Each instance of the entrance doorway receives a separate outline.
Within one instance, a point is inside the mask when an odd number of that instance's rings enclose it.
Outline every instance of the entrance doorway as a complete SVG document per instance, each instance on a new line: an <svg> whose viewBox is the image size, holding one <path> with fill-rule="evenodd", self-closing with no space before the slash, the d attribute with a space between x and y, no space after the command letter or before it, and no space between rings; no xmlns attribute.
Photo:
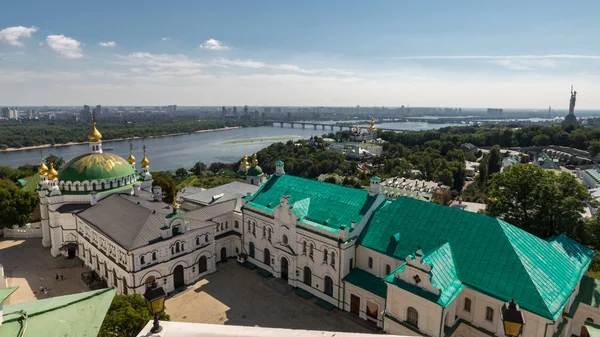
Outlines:
<svg viewBox="0 0 600 337"><path fill-rule="evenodd" d="M174 269L173 278L174 284L174 288L176 289L185 285L184 276L184 271L183 266L179 265Z"/></svg>
<svg viewBox="0 0 600 337"><path fill-rule="evenodd" d="M264 261L262 262L268 266L270 266L271 259L270 257L270 253L269 249L265 248L264 253Z"/></svg>
<svg viewBox="0 0 600 337"><path fill-rule="evenodd" d="M305 266L304 269L303 282L307 285L312 286L312 274L311 269L307 266Z"/></svg>
<svg viewBox="0 0 600 337"><path fill-rule="evenodd" d="M227 251L225 247L222 247L221 250L221 262L225 262L227 259Z"/></svg>
<svg viewBox="0 0 600 337"><path fill-rule="evenodd" d="M207 271L207 260L206 256L201 256L199 260L198 265L199 274L203 273Z"/></svg>
<svg viewBox="0 0 600 337"><path fill-rule="evenodd" d="M284 257L282 257L281 260L281 278L285 280L288 280L288 260Z"/></svg>
<svg viewBox="0 0 600 337"><path fill-rule="evenodd" d="M68 259L72 259L75 258L76 252L74 247L69 247L67 250L68 255Z"/></svg>
<svg viewBox="0 0 600 337"><path fill-rule="evenodd" d="M360 299L359 297L352 294L351 295L351 305L350 312L358 316L360 313Z"/></svg>

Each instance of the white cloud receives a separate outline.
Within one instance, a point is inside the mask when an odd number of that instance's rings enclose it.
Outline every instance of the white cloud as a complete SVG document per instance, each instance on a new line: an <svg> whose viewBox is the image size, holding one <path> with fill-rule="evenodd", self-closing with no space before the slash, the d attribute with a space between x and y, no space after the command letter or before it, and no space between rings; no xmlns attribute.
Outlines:
<svg viewBox="0 0 600 337"><path fill-rule="evenodd" d="M205 41L200 45L200 48L205 49L218 51L225 50L229 49L229 47L225 45L220 41L215 39L209 39Z"/></svg>
<svg viewBox="0 0 600 337"><path fill-rule="evenodd" d="M51 49L67 58L79 58L83 57L81 47L81 43L78 41L69 37L62 35L48 35L46 38L46 42Z"/></svg>
<svg viewBox="0 0 600 337"><path fill-rule="evenodd" d="M167 41L172 40L171 37L163 37L162 36L161 41Z"/></svg>
<svg viewBox="0 0 600 337"><path fill-rule="evenodd" d="M0 30L0 42L4 42L10 45L17 46L22 46L23 42L20 40L26 38L30 38L32 34L38 30L36 27L32 26L33 27L13 26L15 27L10 27Z"/></svg>
<svg viewBox="0 0 600 337"><path fill-rule="evenodd" d="M116 46L116 42L112 41L107 41L109 42L99 42L99 45L103 47L114 47Z"/></svg>
<svg viewBox="0 0 600 337"><path fill-rule="evenodd" d="M568 54L550 54L546 55L506 55L502 56L486 55L439 55L417 56L405 56L386 58L382 58L385 59L414 60L457 60L480 59L486 60L501 59L503 60L508 59L596 59L600 60L600 55L590 55Z"/></svg>
<svg viewBox="0 0 600 337"><path fill-rule="evenodd" d="M556 67L557 63L555 59L496 59L488 61L491 63L500 65L512 70L532 70L538 68L552 68Z"/></svg>
<svg viewBox="0 0 600 337"><path fill-rule="evenodd" d="M233 60L221 58L217 60L213 63L216 65L235 66L246 68L258 69L267 67L267 64L264 63L259 61L247 60L243 60L237 59Z"/></svg>

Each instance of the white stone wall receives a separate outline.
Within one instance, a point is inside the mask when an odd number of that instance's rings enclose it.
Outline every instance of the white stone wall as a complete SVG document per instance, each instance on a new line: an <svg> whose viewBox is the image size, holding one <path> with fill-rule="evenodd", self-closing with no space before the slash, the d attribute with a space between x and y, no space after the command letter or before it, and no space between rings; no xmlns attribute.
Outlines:
<svg viewBox="0 0 600 337"><path fill-rule="evenodd" d="M358 297L360 300L359 317L365 320L371 321L381 328L383 327L383 320L382 313L385 308L385 299L375 295L359 287L353 285L347 282L344 282L345 289L345 293L344 304L343 310L350 312L351 310L351 299L353 295ZM377 317L375 318L371 317L367 315L367 304L375 304L377 307Z"/></svg>
<svg viewBox="0 0 600 337"><path fill-rule="evenodd" d="M42 236L42 232L41 228L4 228L3 233L4 237L7 238L41 238Z"/></svg>

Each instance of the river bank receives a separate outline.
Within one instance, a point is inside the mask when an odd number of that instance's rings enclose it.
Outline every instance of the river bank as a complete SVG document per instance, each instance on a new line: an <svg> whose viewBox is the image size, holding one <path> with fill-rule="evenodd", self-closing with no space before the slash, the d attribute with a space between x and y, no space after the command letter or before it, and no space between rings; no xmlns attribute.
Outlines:
<svg viewBox="0 0 600 337"><path fill-rule="evenodd" d="M171 134L153 136L143 137L134 136L134 137L119 138L107 140L102 140L103 143L120 141L131 140L147 139L154 138L159 138L192 134L197 133L215 132L220 131L225 131L237 129L242 127L237 126L235 127L227 127L215 129L200 130L192 132L175 133ZM69 143L55 144L45 144L33 146L24 147L16 148L8 148L0 151L0 153L5 152L10 152L31 150L49 148L55 148L67 146L80 145L86 144L89 142L67 142Z"/></svg>

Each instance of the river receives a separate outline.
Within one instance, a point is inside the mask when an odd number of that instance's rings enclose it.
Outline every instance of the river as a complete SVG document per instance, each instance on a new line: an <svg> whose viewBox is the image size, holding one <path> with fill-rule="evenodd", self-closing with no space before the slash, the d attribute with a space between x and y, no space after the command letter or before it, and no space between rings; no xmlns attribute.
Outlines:
<svg viewBox="0 0 600 337"><path fill-rule="evenodd" d="M287 124L282 128L278 125L273 127L262 127L244 128L221 131L197 133L185 135L107 142L103 143L104 148L111 147L115 150L105 151L127 158L129 153L129 143L133 144L134 154L139 163L143 156L142 151L143 144L147 146L147 153L151 170L169 170L173 171L180 167L191 168L195 162L201 161L207 164L214 162L235 162L246 154L250 155L275 142L285 142L291 139L309 138L313 135L318 136L332 132L328 127L324 130L307 125L305 130L296 124L293 129ZM0 166L7 166L16 167L26 164L39 164L40 149L46 157L51 153L68 161L78 155L89 152L89 148L87 144L49 148L4 152L0 152ZM432 124L417 122L398 122L396 123L382 123L379 127L406 130L416 130L436 129L456 124ZM102 133L102 128L100 124L99 129Z"/></svg>

